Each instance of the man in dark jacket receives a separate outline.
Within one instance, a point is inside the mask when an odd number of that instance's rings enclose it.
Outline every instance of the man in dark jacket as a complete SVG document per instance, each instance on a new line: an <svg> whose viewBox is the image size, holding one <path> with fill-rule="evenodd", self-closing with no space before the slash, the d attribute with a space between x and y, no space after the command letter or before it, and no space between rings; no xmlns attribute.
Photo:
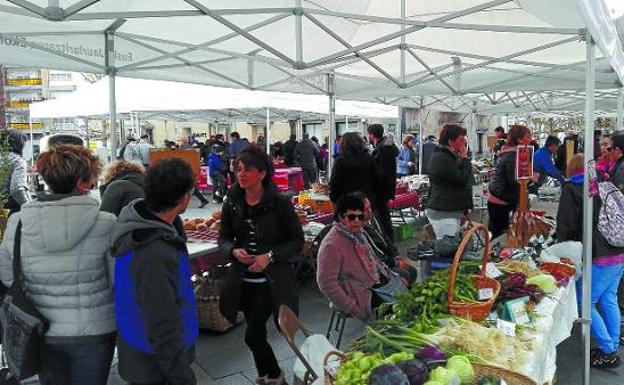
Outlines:
<svg viewBox="0 0 624 385"><path fill-rule="evenodd" d="M377 218L386 236L393 241L394 237L388 204L388 201L394 199L396 190L396 161L399 151L391 136L384 138L384 127L380 124L370 124L368 128L369 141L374 147L372 154L378 171L380 176L380 184L378 188L377 200L374 204Z"/></svg>
<svg viewBox="0 0 624 385"><path fill-rule="evenodd" d="M294 135L290 135L290 138L284 144L284 161L287 166L293 166L296 164L295 153L295 149L298 143L296 140L296 135L292 134Z"/></svg>
<svg viewBox="0 0 624 385"><path fill-rule="evenodd" d="M457 124L445 124L441 130L440 139L440 145L431 156L428 167L431 189L426 214L434 230L437 239L442 239L445 235L456 236L459 230L461 217L466 210L473 208L472 193L472 186L474 182L471 161L467 155L466 134L466 129Z"/></svg>
<svg viewBox="0 0 624 385"><path fill-rule="evenodd" d="M435 136L432 135L428 136L426 141L424 141L422 145L423 149L422 148L423 153L422 156L423 160L422 171L423 174L428 174L428 167L431 156L435 150L438 146L435 140Z"/></svg>
<svg viewBox="0 0 624 385"><path fill-rule="evenodd" d="M147 172L145 180L146 199L137 200L122 210L113 234L113 245L112 252L115 257L115 302L118 333L119 373L123 379L133 384L195 385L197 381L191 367L194 357L194 348L198 335L198 322L191 279L190 266L185 234L179 214L185 211L190 201L194 182L193 172L189 164L179 159L168 159L153 165Z"/></svg>
<svg viewBox="0 0 624 385"><path fill-rule="evenodd" d="M299 163L303 171L304 183L306 189L310 188L311 184L317 181L318 174L317 161L317 157L319 157L319 151L306 132L303 136L303 140L296 145L294 154L296 159Z"/></svg>

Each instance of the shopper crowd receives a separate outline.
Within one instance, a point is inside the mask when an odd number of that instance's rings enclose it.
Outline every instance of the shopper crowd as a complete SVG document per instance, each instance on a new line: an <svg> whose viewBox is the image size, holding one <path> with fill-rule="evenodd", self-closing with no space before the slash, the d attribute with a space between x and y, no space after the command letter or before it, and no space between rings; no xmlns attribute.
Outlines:
<svg viewBox="0 0 624 385"><path fill-rule="evenodd" d="M103 163L84 146L54 142L38 156L36 166L48 189L32 200L27 188L26 163L22 156L25 139L19 132L6 131L1 138L8 146L9 171L3 186L10 214L0 249L0 280L6 292L20 277L25 294L46 322L39 375L42 384L106 385L115 348L118 352L119 375L130 384L161 385L196 385L192 366L198 334L198 320L185 232L180 215L185 212L194 194L204 207L206 199L195 187L197 177L187 162L173 158L150 164L148 136L128 137L119 157L103 171ZM344 133L334 145L335 160L329 182L329 197L335 206L334 223L322 230L317 258L317 283L333 308L365 321L382 303L394 301L395 294L408 289L417 273L398 256L388 202L395 198L397 179L421 172L428 174L430 185L426 216L438 240L459 235L462 220L473 207L474 170L469 154L467 130L459 124L444 124L437 138L406 134L396 146L394 137L378 124L370 124L366 136L356 132ZM330 144L305 134L299 143L293 134L285 143L273 143L269 154L261 140L251 143L233 131L228 141L220 134L200 143L192 138L165 144L170 148L198 148L214 187L213 199L223 204L218 244L220 253L231 262L220 298L220 311L233 325L241 311L247 320L244 341L253 356L259 385L283 385L286 379L267 337L267 323L271 318L276 327L279 305L285 305L298 314L299 300L291 261L304 247L303 230L290 199L279 192L273 180L275 159L302 169L306 189L319 180L319 172L327 170ZM617 301L618 285L624 272L624 248L612 246L597 225L604 200L594 198L592 292L592 331L598 346L592 353L593 367L619 366L620 314ZM582 154L566 154L572 148L577 153L578 138L570 133L563 142L556 136L547 136L543 147L535 152L530 192L538 193L549 177L562 184L555 236L561 241L582 241L584 163ZM511 217L519 206L521 186L516 179L518 146L532 145L531 131L524 125L513 125L506 131L496 128L494 175L488 186L487 207L491 236L497 238L508 231ZM624 188L624 134L596 137L598 179L620 189ZM101 203L88 195L100 181ZM572 157L564 171L559 163L562 156Z"/></svg>

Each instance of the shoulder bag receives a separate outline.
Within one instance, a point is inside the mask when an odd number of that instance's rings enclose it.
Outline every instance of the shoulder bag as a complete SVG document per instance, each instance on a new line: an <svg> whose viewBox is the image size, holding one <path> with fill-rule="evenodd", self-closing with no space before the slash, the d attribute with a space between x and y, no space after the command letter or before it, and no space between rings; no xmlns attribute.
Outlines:
<svg viewBox="0 0 624 385"><path fill-rule="evenodd" d="M37 310L32 300L27 297L25 293L21 262L21 234L22 224L20 220L17 226L14 242L13 265L13 282L0 308L0 324L2 328L2 335L3 347L5 351L7 364L12 375L20 381L40 373L42 360L42 349L45 334L49 326L48 320Z"/></svg>

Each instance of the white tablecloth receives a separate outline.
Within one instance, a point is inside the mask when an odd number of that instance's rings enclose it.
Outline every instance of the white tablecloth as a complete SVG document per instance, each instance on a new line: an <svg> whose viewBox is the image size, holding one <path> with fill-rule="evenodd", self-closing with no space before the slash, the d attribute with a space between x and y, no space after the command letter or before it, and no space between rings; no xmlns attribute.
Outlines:
<svg viewBox="0 0 624 385"><path fill-rule="evenodd" d="M547 383L553 380L556 371L557 345L570 337L573 324L578 315L575 284L572 280L566 287L559 288L555 294L549 297L544 298L536 307L536 311L539 317L536 321L536 327L537 331L534 334L538 346L537 350L531 353L528 361L523 373L534 380L539 385Z"/></svg>
<svg viewBox="0 0 624 385"><path fill-rule="evenodd" d="M218 251L218 247L217 243L205 242L187 242L187 248L191 259Z"/></svg>

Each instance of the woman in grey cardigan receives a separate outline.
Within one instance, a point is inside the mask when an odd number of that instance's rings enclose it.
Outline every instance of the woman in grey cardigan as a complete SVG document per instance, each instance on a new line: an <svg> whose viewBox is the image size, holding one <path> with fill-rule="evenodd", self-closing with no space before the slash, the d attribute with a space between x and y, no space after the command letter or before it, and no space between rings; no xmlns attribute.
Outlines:
<svg viewBox="0 0 624 385"><path fill-rule="evenodd" d="M9 210L11 214L20 210L23 204L31 201L27 185L27 162L22 156L23 151L26 141L26 135L15 130L5 130L0 137L0 141L4 144L8 146L9 152L7 157L10 165L10 172L2 183L2 187L3 194L6 194L7 200L4 208Z"/></svg>
<svg viewBox="0 0 624 385"><path fill-rule="evenodd" d="M21 211L10 217L5 235L0 247L0 279L6 287L13 283L12 258L17 225L21 220L21 260L26 294L31 298L37 308L50 323L43 348L43 368L39 376L42 384L106 385L115 345L115 330L114 307L107 253L110 246L110 235L116 219L114 215L99 211L98 202L88 195L97 179L102 167L100 160L84 147L67 145L52 148L39 156L36 167L51 190L50 194L41 196L39 200L23 205Z"/></svg>

